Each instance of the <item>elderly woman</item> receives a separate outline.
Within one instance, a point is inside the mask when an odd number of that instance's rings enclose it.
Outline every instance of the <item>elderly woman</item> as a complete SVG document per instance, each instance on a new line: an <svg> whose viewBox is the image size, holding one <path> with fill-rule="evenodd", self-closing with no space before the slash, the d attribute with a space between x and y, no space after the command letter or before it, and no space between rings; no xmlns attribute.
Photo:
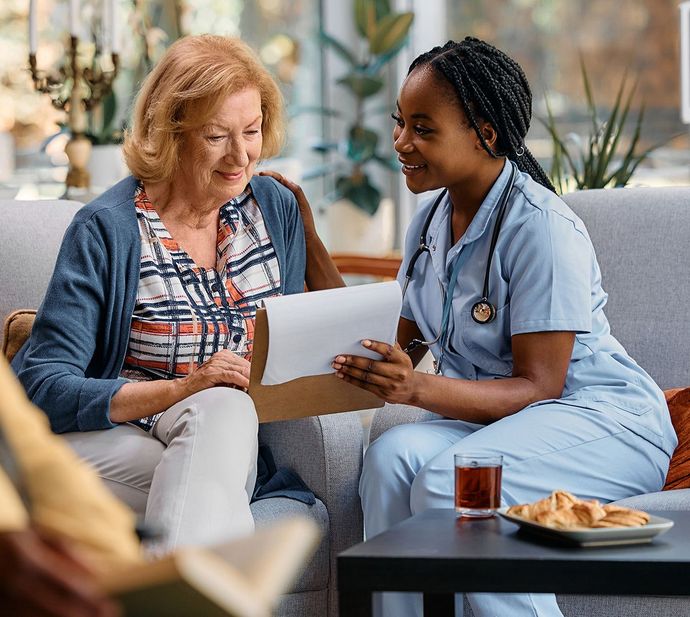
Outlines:
<svg viewBox="0 0 690 617"><path fill-rule="evenodd" d="M66 233L53 275L28 343L12 364L32 401L48 414L53 430L66 435L75 450L124 493L138 490L146 502L146 519L167 531L161 551L179 545L208 543L251 532L254 524L248 505L256 478L257 417L247 389L256 309L265 297L304 291L305 239L298 207L292 193L269 177L252 177L258 160L277 154L283 137L282 100L276 84L245 43L224 37L204 35L184 38L172 45L143 85L136 104L133 125L125 137L124 156L132 174L79 211Z"/></svg>

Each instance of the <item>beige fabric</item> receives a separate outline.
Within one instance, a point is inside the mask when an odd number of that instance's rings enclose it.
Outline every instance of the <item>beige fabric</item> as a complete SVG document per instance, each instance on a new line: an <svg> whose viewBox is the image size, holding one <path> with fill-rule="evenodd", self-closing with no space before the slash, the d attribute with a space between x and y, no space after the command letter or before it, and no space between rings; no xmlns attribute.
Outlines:
<svg viewBox="0 0 690 617"><path fill-rule="evenodd" d="M15 531L25 529L29 523L29 517L9 478L0 467L0 531Z"/></svg>
<svg viewBox="0 0 690 617"><path fill-rule="evenodd" d="M134 533L133 514L111 495L92 471L83 463L51 432L46 417L36 408L30 404L5 359L0 357L0 424L18 463L31 503L32 510L30 516L32 522L71 540L97 563L103 566L124 560L138 560L140 554L138 541ZM0 479L0 529L15 529L28 524L27 516L7 478L4 474Z"/></svg>
<svg viewBox="0 0 690 617"><path fill-rule="evenodd" d="M252 400L240 390L224 387L213 387L194 394L175 404L162 414L150 433L128 424L101 431L67 433L63 437L80 458L86 461L121 496L134 492L145 497L146 523L165 534L161 540L146 547L147 554L160 555L183 546L212 545L251 534L255 526L249 504L256 478L258 421Z"/></svg>

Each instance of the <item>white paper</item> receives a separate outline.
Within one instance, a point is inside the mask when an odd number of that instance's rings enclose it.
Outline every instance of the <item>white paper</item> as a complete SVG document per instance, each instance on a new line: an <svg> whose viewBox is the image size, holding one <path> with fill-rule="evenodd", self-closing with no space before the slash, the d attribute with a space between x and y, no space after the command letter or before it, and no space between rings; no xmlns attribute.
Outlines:
<svg viewBox="0 0 690 617"><path fill-rule="evenodd" d="M267 360L261 383L265 385L280 384L300 377L333 373L332 363L337 355L348 354L380 359L380 355L362 346L361 341L368 339L394 344L402 303L400 286L397 281L392 281L284 296L266 299L265 304L269 327L269 340Z"/></svg>

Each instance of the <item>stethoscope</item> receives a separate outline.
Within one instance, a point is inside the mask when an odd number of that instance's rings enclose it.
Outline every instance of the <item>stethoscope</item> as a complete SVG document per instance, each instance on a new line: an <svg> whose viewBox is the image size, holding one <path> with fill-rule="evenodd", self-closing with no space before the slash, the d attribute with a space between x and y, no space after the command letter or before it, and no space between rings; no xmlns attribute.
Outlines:
<svg viewBox="0 0 690 617"><path fill-rule="evenodd" d="M506 209L509 197L515 182L515 165L511 162L511 174L508 182L500 196L496 219L493 230L485 272L481 298L471 306L471 317L477 324L488 324L496 317L496 308L489 300L489 280L491 264L502 222ZM440 373L441 366L446 345L444 341L448 333L448 325L453 298L454 290L460 271L470 254L470 249L460 252L454 263L447 292L444 299L441 325L438 335L432 340L426 341L415 338L403 349L407 354L421 346L428 347L441 341L441 353L439 359L434 363L436 373ZM427 241L428 230L432 220L439 206L448 193L445 188L434 202L426 218L420 234L419 244L408 265L402 291L403 299L411 280L415 266L420 256L425 252L431 254L431 248Z"/></svg>

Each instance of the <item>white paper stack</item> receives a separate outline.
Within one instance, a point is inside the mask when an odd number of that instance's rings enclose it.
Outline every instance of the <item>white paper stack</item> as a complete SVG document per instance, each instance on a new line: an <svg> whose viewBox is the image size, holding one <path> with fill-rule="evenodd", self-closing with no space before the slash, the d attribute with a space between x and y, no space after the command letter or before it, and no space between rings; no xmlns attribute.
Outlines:
<svg viewBox="0 0 690 617"><path fill-rule="evenodd" d="M361 342L366 339L394 344L402 303L400 286L397 281L392 281L269 298L265 302L269 331L268 357L261 382L262 385L275 385L303 377L333 373L332 363L336 356L347 354L379 359L380 355L362 346Z"/></svg>

